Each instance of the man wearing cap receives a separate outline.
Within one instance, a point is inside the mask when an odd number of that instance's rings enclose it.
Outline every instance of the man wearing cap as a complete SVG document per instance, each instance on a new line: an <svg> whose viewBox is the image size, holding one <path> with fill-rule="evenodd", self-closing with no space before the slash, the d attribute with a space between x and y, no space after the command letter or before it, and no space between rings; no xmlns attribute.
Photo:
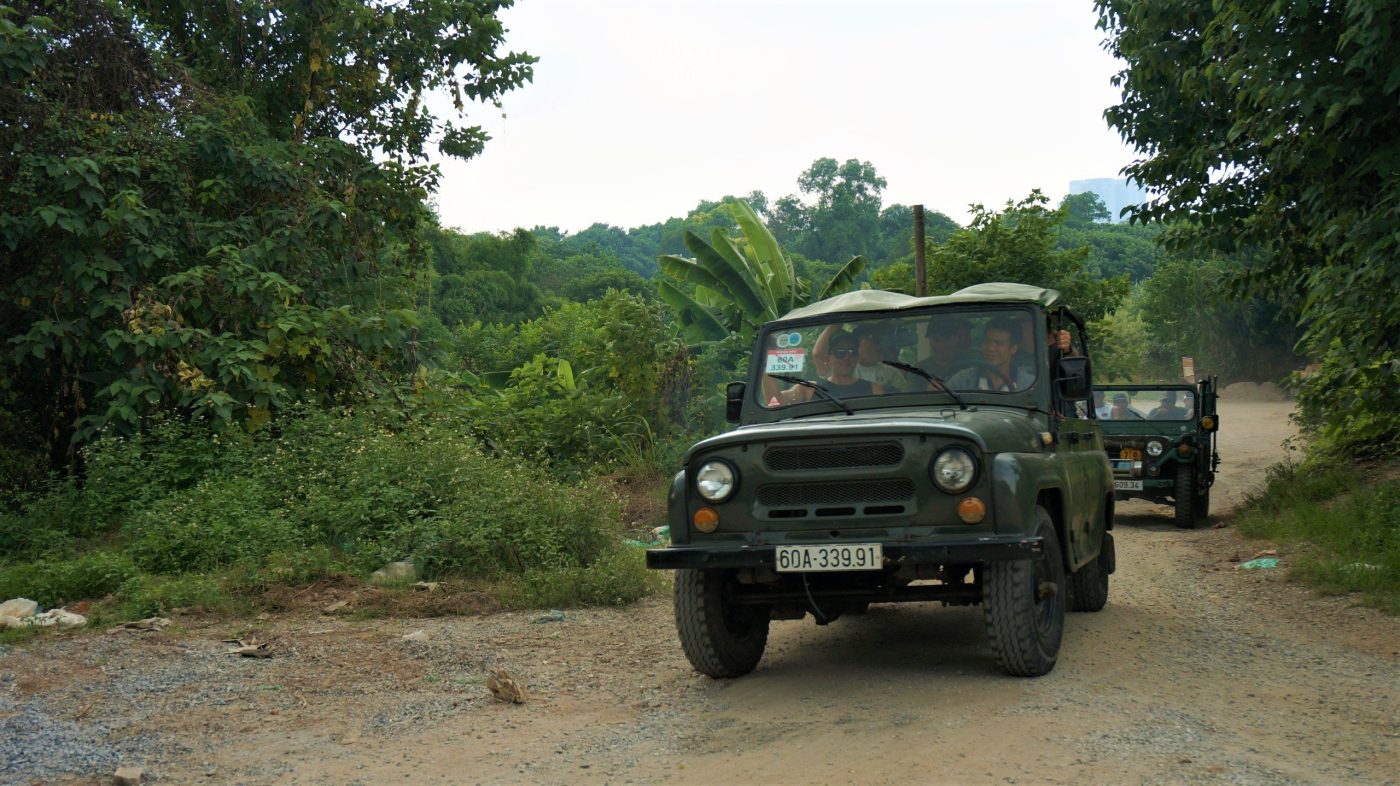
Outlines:
<svg viewBox="0 0 1400 786"><path fill-rule="evenodd" d="M882 362L886 359L897 359L893 353L888 353L881 340L889 327L876 323L859 324L853 331L847 333L838 325L831 325L823 329L813 347L813 361L818 374L825 378L833 369L830 341L839 334L854 335L858 341L855 374L857 378L873 383L887 392L897 391L907 386L902 373Z"/></svg>
<svg viewBox="0 0 1400 786"><path fill-rule="evenodd" d="M885 391L880 385L858 377L856 373L860 341L856 334L838 328L829 335L824 335L825 342L819 341L814 347L814 365L825 380L821 385L825 390L840 399L872 395L880 395ZM778 393L777 398L782 404L793 404L807 401L816 395L812 388L802 385L796 385ZM826 359L826 363L817 365L815 356L819 346Z"/></svg>
<svg viewBox="0 0 1400 786"><path fill-rule="evenodd" d="M1142 419L1143 416L1135 410L1131 408L1129 396L1126 393L1120 392L1114 395L1112 399L1112 406L1108 419L1121 420Z"/></svg>

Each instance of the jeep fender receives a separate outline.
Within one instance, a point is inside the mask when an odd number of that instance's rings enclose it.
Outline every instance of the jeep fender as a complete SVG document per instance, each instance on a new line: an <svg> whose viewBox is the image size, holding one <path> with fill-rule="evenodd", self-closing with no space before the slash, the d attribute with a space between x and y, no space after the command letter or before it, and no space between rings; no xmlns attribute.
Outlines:
<svg viewBox="0 0 1400 786"><path fill-rule="evenodd" d="M1067 466L1063 459L1052 454L1003 452L995 455L992 462L993 508L995 512L995 531L999 534L1024 534L1033 530L1035 523L1034 511L1042 491L1049 489L1057 490L1065 504L1072 504L1063 490L1069 487L1069 479L1066 475ZM1072 553L1066 540L1068 533L1063 526L1058 526L1062 553L1068 555ZM1063 511L1050 511L1057 522L1062 520Z"/></svg>

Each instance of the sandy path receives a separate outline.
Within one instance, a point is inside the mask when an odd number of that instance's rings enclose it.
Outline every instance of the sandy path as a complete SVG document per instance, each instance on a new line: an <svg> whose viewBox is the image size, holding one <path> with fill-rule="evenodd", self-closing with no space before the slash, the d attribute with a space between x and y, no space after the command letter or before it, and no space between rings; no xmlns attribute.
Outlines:
<svg viewBox="0 0 1400 786"><path fill-rule="evenodd" d="M1278 573L1237 571L1228 558L1263 546L1242 543L1230 528L1176 531L1165 508L1135 502L1125 510L1118 527L1119 570L1103 613L1071 615L1058 667L1049 676L1031 680L1006 677L997 669L983 636L980 610L891 605L820 628L810 620L775 623L768 652L755 674L719 682L692 673L676 645L667 597L627 609L570 612L564 622L538 623L528 614L418 621L272 620L261 631L281 643L288 656L258 662L222 656L219 626L160 639L84 638L35 646L0 659L0 671L14 669L18 695L56 714L75 713L96 695L106 698L84 715L85 722L116 724L138 739L148 772L167 782L328 783L1037 783L1379 784L1400 782L1400 621L1283 583ZM1220 450L1224 461L1211 507L1222 515L1259 481L1290 429L1287 404L1223 402ZM487 665L504 665L530 684L533 700L521 707L487 699L480 676ZM132 682L150 682L176 668L186 681L136 702L122 701ZM57 675L87 669L89 690L82 694ZM422 627L426 642L402 642L401 635Z"/></svg>

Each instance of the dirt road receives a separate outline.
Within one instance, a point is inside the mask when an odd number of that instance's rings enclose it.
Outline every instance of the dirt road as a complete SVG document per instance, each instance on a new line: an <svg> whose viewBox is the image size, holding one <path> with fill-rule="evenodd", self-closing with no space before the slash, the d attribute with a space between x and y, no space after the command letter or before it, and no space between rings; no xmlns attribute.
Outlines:
<svg viewBox="0 0 1400 786"><path fill-rule="evenodd" d="M351 621L325 618L273 619L240 631L222 623L145 636L93 636L39 642L0 655L0 747L28 745L46 754L45 764L11 749L2 783L66 782L65 774L111 773L115 760L142 767L160 783L587 783L1312 784L1400 782L1400 621L1283 583L1280 572L1243 571L1229 560L1268 545L1242 542L1231 528L1176 531L1166 509L1134 502L1118 522L1119 568L1104 612L1071 615L1058 667L1047 677L1027 680L1003 676L984 641L980 610L893 605L819 628L810 620L775 623L768 652L755 674L733 681L712 681L691 672L675 640L667 597L626 609L568 612L560 622L537 614L505 614L469 619ZM1222 402L1222 472L1212 504L1216 515L1226 514L1278 456L1278 443L1289 435L1288 404ZM482 680L488 666L503 666L530 687L530 702L512 706L490 700ZM218 638L254 633L275 643L279 656L262 661L228 656Z"/></svg>

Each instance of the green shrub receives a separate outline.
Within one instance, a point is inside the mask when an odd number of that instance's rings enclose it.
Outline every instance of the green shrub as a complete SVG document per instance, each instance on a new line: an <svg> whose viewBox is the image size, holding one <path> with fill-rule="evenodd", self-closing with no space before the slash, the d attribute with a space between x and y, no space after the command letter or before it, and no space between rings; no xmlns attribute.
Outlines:
<svg viewBox="0 0 1400 786"><path fill-rule="evenodd" d="M55 607L81 599L101 597L116 592L123 583L138 573L137 567L129 557L120 553L108 551L95 551L74 559L44 560L5 566L0 572L0 598L25 597L36 601L43 607Z"/></svg>
<svg viewBox="0 0 1400 786"><path fill-rule="evenodd" d="M505 583L498 593L504 605L523 608L624 605L656 592L665 584L666 577L647 569L643 550L617 546L586 567L574 567L552 570L531 570Z"/></svg>
<svg viewBox="0 0 1400 786"><path fill-rule="evenodd" d="M129 553L142 569L155 573L176 573L213 570L240 564L254 564L274 553L286 551L300 544L300 537L293 524L281 510L273 509L268 503L265 489L251 478L216 476L205 479L188 491L172 494L133 514L125 530L131 539Z"/></svg>
<svg viewBox="0 0 1400 786"><path fill-rule="evenodd" d="M219 577L211 575L190 574L178 576L162 576L138 575L124 582L117 590L116 597L119 603L119 615L129 619L135 619L168 614L176 608L199 611L224 612L234 610L238 605L225 590Z"/></svg>

